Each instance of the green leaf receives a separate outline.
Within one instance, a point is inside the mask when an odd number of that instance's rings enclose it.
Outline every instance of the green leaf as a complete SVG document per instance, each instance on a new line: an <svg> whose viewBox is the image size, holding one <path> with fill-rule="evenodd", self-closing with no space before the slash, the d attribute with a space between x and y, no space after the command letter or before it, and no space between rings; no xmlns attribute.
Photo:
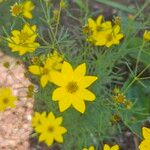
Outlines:
<svg viewBox="0 0 150 150"><path fill-rule="evenodd" d="M96 0L96 1L104 4L110 6L114 8L121 9L119 10L125 11L131 13L135 13L135 9L132 8L128 6L126 6L122 4L115 2L114 2L111 0Z"/></svg>

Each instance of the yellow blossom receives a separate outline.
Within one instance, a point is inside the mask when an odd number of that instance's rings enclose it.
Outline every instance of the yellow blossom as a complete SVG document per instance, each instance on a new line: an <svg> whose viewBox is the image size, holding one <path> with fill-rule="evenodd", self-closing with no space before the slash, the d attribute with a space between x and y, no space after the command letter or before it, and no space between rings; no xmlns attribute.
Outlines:
<svg viewBox="0 0 150 150"><path fill-rule="evenodd" d="M113 27L112 24L110 21L103 21L103 16L99 16L95 22L93 19L89 18L88 20L88 24L85 26L84 31L84 32L87 36L87 41L91 42L92 43L96 46L104 46L109 47L113 45L117 45L119 44L121 39L123 38L123 34L120 31L120 25L116 24Z"/></svg>
<svg viewBox="0 0 150 150"><path fill-rule="evenodd" d="M0 87L0 112L6 109L6 108L10 107L14 108L15 106L14 102L18 99L16 97L12 95L12 93L11 89L6 87L2 87L1 89Z"/></svg>
<svg viewBox="0 0 150 150"><path fill-rule="evenodd" d="M33 18L31 17L33 17L31 12L34 8L34 6L32 2L28 0L22 3L15 3L12 7L11 5L11 10L10 10L13 16L19 16L20 15L26 18L31 19Z"/></svg>
<svg viewBox="0 0 150 150"><path fill-rule="evenodd" d="M45 63L44 66L33 65L29 66L29 70L32 74L41 76L40 81L40 82L43 88L44 87L45 87L49 80L49 82L52 82L52 77L51 73L54 72L60 71L62 66L62 62L63 60L61 56L56 52L58 51L55 51L47 58Z"/></svg>
<svg viewBox="0 0 150 150"><path fill-rule="evenodd" d="M115 145L111 147L107 144L105 144L103 150L119 150L119 146L117 145Z"/></svg>
<svg viewBox="0 0 150 150"><path fill-rule="evenodd" d="M143 127L142 130L142 132L144 139L140 144L139 147L140 150L150 150L150 128Z"/></svg>
<svg viewBox="0 0 150 150"><path fill-rule="evenodd" d="M36 128L40 128L38 127L42 126L42 122L45 118L46 120L46 112L42 112L42 113L35 112L33 117L32 120L32 128L33 126L36 132Z"/></svg>
<svg viewBox="0 0 150 150"><path fill-rule="evenodd" d="M144 40L150 41L150 31L148 31L146 30L143 35Z"/></svg>
<svg viewBox="0 0 150 150"><path fill-rule="evenodd" d="M88 101L92 101L95 100L95 96L92 92L87 89L86 88L90 86L97 78L96 76L85 76L86 70L86 64L84 63L80 65L74 70L73 69L71 65L67 62L64 62L62 66L62 69L60 73L58 72L53 73L53 83L60 87L56 88L58 89L55 89L52 95L52 100L57 101L59 102L59 106L60 112L62 112L69 108L71 105L78 111L82 113L86 112L85 111L85 104L84 100Z"/></svg>
<svg viewBox="0 0 150 150"><path fill-rule="evenodd" d="M83 148L83 150L95 150L94 146L90 146L89 148Z"/></svg>
<svg viewBox="0 0 150 150"><path fill-rule="evenodd" d="M115 96L113 96L113 100L117 103L123 104L126 100L126 99L125 95L121 92L119 93Z"/></svg>
<svg viewBox="0 0 150 150"><path fill-rule="evenodd" d="M36 112L36 113L32 120L33 120L32 122L32 126L34 127L36 132L39 133L39 142L42 142L43 141L49 146L53 144L54 140L60 143L63 143L63 137L62 135L67 132L66 128L65 128L62 126L61 126L63 119L62 117L57 117L57 119L51 111L46 117L46 113L44 112L41 114Z"/></svg>
<svg viewBox="0 0 150 150"><path fill-rule="evenodd" d="M12 50L14 52L18 51L20 55L22 55L26 53L31 52L29 53L36 51L34 50L40 46L39 43L35 42L36 38L37 38L36 27L35 25L31 26L27 24L26 23L21 31L17 30L14 30L10 33L12 33L12 36L8 38L7 37L8 43L8 45Z"/></svg>
<svg viewBox="0 0 150 150"><path fill-rule="evenodd" d="M108 47L112 46L113 45L118 45L119 44L121 39L123 38L123 34L121 33L120 32L120 26L119 25L115 25L112 29L111 33L109 33L105 35L106 41L105 46Z"/></svg>

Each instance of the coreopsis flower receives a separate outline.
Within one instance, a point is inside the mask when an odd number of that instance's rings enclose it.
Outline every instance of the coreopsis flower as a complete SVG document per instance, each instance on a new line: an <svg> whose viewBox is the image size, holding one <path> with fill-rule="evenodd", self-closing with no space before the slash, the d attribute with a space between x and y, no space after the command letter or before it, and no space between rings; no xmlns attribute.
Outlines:
<svg viewBox="0 0 150 150"><path fill-rule="evenodd" d="M112 46L113 45L118 45L119 44L121 39L122 39L124 35L121 33L120 32L120 26L119 25L115 25L112 29L113 30L109 33L105 35L106 41L105 46L108 47Z"/></svg>
<svg viewBox="0 0 150 150"><path fill-rule="evenodd" d="M146 30L143 35L144 40L149 41L150 41L150 31L148 31Z"/></svg>
<svg viewBox="0 0 150 150"><path fill-rule="evenodd" d="M112 24L110 21L103 21L103 16L99 16L95 22L93 19L89 18L88 20L88 24L85 26L84 31L84 32L87 36L87 41L91 42L92 43L96 46L104 46L109 47L113 45L117 45L119 44L121 39L123 38L123 34L120 31L120 25L115 24L113 27Z"/></svg>
<svg viewBox="0 0 150 150"><path fill-rule="evenodd" d="M140 144L139 147L140 150L150 150L150 128L143 127L142 130L142 132L144 139Z"/></svg>
<svg viewBox="0 0 150 150"><path fill-rule="evenodd" d="M60 87L57 87L59 88L55 89L52 95L52 100L57 101L59 102L59 106L60 112L62 112L69 108L71 105L78 111L82 113L86 112L85 111L85 104L84 100L88 101L92 101L95 100L95 96L92 92L87 89L86 88L90 86L97 78L96 76L85 76L86 70L86 64L84 63L80 65L74 70L73 69L71 65L67 62L64 62L62 66L62 68L61 72L57 72L53 73L53 83Z"/></svg>
<svg viewBox="0 0 150 150"><path fill-rule="evenodd" d="M58 51L55 51L47 58L45 63L44 66L34 65L29 66L29 70L32 74L37 75L41 77L40 80L40 84L41 82L42 87L45 87L49 80L49 82L52 82L52 77L51 73L54 72L60 71L62 66L62 62L63 60L61 56L56 52Z"/></svg>
<svg viewBox="0 0 150 150"><path fill-rule="evenodd" d="M2 87L1 89L0 87L0 112L4 110L9 107L14 108L15 106L14 102L17 100L16 96L13 95L11 89L6 87Z"/></svg>
<svg viewBox="0 0 150 150"><path fill-rule="evenodd" d="M94 146L90 146L89 148L83 148L83 150L95 150Z"/></svg>
<svg viewBox="0 0 150 150"><path fill-rule="evenodd" d="M17 16L22 16L29 19L33 19L31 18L33 17L31 12L34 8L34 4L29 0L26 1L22 3L15 3L12 7L11 5L11 10L10 10L12 14L12 15L16 17Z"/></svg>
<svg viewBox="0 0 150 150"><path fill-rule="evenodd" d="M111 147L107 144L105 144L103 150L119 150L119 146L117 145L115 145Z"/></svg>
<svg viewBox="0 0 150 150"><path fill-rule="evenodd" d="M17 52L15 51L19 52L19 55L24 55L24 54L29 52L30 53L36 51L34 50L40 46L41 45L37 42L35 42L36 38L37 38L36 27L35 25L29 26L31 25L25 24L22 30L21 31L17 30L14 30L11 32L12 36L8 38L7 37L8 42L8 46L11 48L12 52Z"/></svg>
<svg viewBox="0 0 150 150"><path fill-rule="evenodd" d="M34 127L35 132L37 127L38 129L41 125L42 127L42 122L45 118L46 120L46 112L38 113L40 112L35 112L33 117L32 120L32 127Z"/></svg>
<svg viewBox="0 0 150 150"><path fill-rule="evenodd" d="M116 95L112 97L115 102L121 104L125 103L126 99L126 95L125 97L124 93L121 92Z"/></svg>
<svg viewBox="0 0 150 150"><path fill-rule="evenodd" d="M63 143L63 137L62 135L67 132L67 129L62 126L61 126L63 119L62 117L57 117L57 119L51 111L47 116L45 112L41 114L36 112L36 113L33 117L32 126L34 127L36 132L39 133L39 142L42 142L43 141L49 146L53 144L54 140L60 143Z"/></svg>

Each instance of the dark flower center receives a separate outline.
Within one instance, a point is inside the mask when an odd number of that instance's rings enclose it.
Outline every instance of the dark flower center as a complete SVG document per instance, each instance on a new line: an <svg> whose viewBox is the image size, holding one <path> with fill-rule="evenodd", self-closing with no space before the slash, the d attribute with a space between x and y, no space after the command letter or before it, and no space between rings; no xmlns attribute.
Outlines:
<svg viewBox="0 0 150 150"><path fill-rule="evenodd" d="M75 93L78 89L79 88L77 84L77 82L69 82L67 86L67 88L68 92L72 94L73 93Z"/></svg>
<svg viewBox="0 0 150 150"><path fill-rule="evenodd" d="M6 104L10 101L9 100L8 98L4 98L3 101L4 104Z"/></svg>
<svg viewBox="0 0 150 150"><path fill-rule="evenodd" d="M49 126L48 128L48 132L52 133L53 131L54 133L54 127L53 126Z"/></svg>

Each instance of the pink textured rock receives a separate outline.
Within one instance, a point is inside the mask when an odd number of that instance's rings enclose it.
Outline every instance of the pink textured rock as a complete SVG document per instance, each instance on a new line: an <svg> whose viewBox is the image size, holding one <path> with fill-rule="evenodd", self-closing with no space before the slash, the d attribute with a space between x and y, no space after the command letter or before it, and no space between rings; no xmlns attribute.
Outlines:
<svg viewBox="0 0 150 150"><path fill-rule="evenodd" d="M30 83L28 79L24 77L24 74L25 70L23 64L17 65L16 62L17 60L13 58L7 56L1 53L0 54L0 87L10 87L13 89L13 93L18 97L18 101L16 103L16 108L10 109L5 110L5 111L0 113L0 150L30 150L29 140L29 136L32 131L31 124L31 120L33 104L33 99L30 99L26 98L27 87ZM9 70L2 65L7 62L10 64Z"/></svg>

